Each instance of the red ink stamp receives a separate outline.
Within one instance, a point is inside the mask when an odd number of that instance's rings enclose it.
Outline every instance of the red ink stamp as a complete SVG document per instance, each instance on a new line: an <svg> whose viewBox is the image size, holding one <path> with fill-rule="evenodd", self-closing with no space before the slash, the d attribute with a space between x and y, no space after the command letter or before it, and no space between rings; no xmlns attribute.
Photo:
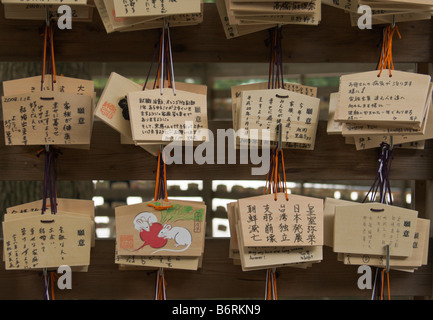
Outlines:
<svg viewBox="0 0 433 320"><path fill-rule="evenodd" d="M106 101L102 106L101 109L101 114L108 118L108 119L112 119L116 111L116 107L112 104Z"/></svg>
<svg viewBox="0 0 433 320"><path fill-rule="evenodd" d="M133 236L131 235L120 235L120 243L119 245L121 249L133 249Z"/></svg>

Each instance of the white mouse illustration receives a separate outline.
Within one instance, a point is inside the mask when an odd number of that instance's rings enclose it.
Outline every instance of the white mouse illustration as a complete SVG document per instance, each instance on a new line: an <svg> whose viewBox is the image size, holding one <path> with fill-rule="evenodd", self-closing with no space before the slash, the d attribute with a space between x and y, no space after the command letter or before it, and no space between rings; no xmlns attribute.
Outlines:
<svg viewBox="0 0 433 320"><path fill-rule="evenodd" d="M150 227L153 223L157 222L157 218L153 213L149 212L140 212L134 219L134 228L140 232L143 230L148 231L150 230Z"/></svg>
<svg viewBox="0 0 433 320"><path fill-rule="evenodd" d="M164 251L179 252L187 250L190 246L192 241L192 237L190 232L188 229L181 227L173 227L170 225L165 224L161 230L158 234L158 238L170 239L174 239L175 243L175 247L182 246L186 246L185 248L178 250L164 249L160 249L152 253L153 254L158 253L156 252Z"/></svg>

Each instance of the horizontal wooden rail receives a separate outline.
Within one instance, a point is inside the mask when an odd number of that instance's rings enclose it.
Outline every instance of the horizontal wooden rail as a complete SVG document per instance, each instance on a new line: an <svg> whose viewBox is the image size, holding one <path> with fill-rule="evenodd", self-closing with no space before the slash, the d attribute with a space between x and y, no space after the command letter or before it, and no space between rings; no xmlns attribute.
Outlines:
<svg viewBox="0 0 433 320"><path fill-rule="evenodd" d="M283 27L283 62L376 62L379 56L383 25L374 26L371 30L352 27L350 23L350 16L341 10L322 4L322 20L319 26L306 26L288 25ZM71 30L55 30L55 53L56 61L80 61L115 62L150 61L153 55L154 45L158 38L159 30L150 30L107 34L96 9L91 23L74 22ZM204 20L202 24L194 26L172 28L173 54L174 62L269 62L269 49L265 45L265 41L269 36L269 31L263 31L233 39L226 39L215 4L204 4ZM7 20L4 17L4 7L0 5L0 59L4 61L42 61L42 40L39 34L44 21ZM433 62L432 42L433 24L430 20L399 23L398 26L403 38L394 40L393 49L394 62Z"/></svg>
<svg viewBox="0 0 433 320"><path fill-rule="evenodd" d="M81 150L65 148L61 149L62 153L57 160L57 179L62 180L155 180L156 158L138 146L121 144L119 134L114 130L105 124L97 121L94 125L91 145L89 150ZM284 155L287 181L354 180L374 180L378 167L378 149L356 151L354 145L346 145L343 137L326 134L326 122L319 122L315 151L285 149ZM5 146L3 125L0 129L0 180L43 180L44 161L42 157L37 157L37 152L41 146ZM241 164L237 155L237 164L218 164L216 156L218 150L214 150L214 164L172 164L167 166L167 178L173 180L264 180L265 176L252 175L251 169L261 165ZM400 180L433 180L433 145L429 139L424 150L397 149L395 155L391 171L391 179ZM210 121L209 127L215 134L217 129L231 129L231 121Z"/></svg>
<svg viewBox="0 0 433 320"><path fill-rule="evenodd" d="M240 266L234 264L228 256L229 239L207 239L206 242L202 268L197 271L171 270L166 269L167 291L167 299L264 299L266 270L243 272ZM114 261L114 240L97 240L95 246L92 250L91 265L86 273L73 273L71 290L55 290L55 299L105 300L118 299L154 299L156 272L148 270L120 271ZM357 272L358 266L347 266L337 260L337 255L328 247L324 247L324 260L308 269L286 268L277 268L278 299L303 298L343 298L355 297L369 299L373 291L358 289L357 282L360 275ZM6 271L2 262L0 269L0 299L42 299L43 283L41 273L36 271ZM412 273L390 270L391 297L431 296L431 283L432 277L431 260L429 264Z"/></svg>

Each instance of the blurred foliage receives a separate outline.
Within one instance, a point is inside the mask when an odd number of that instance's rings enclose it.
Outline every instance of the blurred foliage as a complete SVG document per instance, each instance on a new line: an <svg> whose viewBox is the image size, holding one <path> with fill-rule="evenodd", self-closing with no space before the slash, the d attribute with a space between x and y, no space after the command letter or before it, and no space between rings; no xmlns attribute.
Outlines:
<svg viewBox="0 0 433 320"><path fill-rule="evenodd" d="M306 77L305 80L305 85L317 87L339 87L339 81L340 77L336 77Z"/></svg>

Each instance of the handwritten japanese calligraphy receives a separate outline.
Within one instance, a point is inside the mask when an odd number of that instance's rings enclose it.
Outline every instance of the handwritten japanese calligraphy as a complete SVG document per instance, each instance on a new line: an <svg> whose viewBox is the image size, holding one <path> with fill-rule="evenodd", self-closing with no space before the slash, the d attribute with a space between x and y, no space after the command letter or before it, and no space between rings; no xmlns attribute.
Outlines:
<svg viewBox="0 0 433 320"><path fill-rule="evenodd" d="M144 16L155 16L179 14L200 13L200 0L129 0L127 1L114 1L114 4L117 17Z"/></svg>
<svg viewBox="0 0 433 320"><path fill-rule="evenodd" d="M341 76L340 80L339 95L335 116L335 120L352 123L358 123L362 121L369 121L370 124L379 123L383 125L388 124L397 123L415 128L420 128L425 116L428 105L426 102L429 95L431 76L399 71L392 71L392 77L388 76L388 71L384 70L382 76L378 78L377 71L372 71Z"/></svg>
<svg viewBox="0 0 433 320"><path fill-rule="evenodd" d="M91 132L93 119L92 116L92 97L85 95L70 94L55 92L41 92L2 97L3 114L6 145L60 145L77 144L81 145L90 144Z"/></svg>
<svg viewBox="0 0 433 320"><path fill-rule="evenodd" d="M178 90L175 93L173 89L166 88L162 96L160 90L148 90L128 93L128 103L131 119L132 138L136 141L159 141L163 140L165 136L174 136L179 135L184 139L188 136L193 136L201 129L207 129L208 125L207 118L207 104L206 95L197 94ZM202 138L207 139L207 135Z"/></svg>
<svg viewBox="0 0 433 320"><path fill-rule="evenodd" d="M42 268L57 267L61 265L78 266L89 265L90 261L91 235L91 218L84 216L78 216L70 214L42 215L39 213L22 214L20 218L10 219L3 222L3 228L5 260L5 267L7 270L18 269L37 269Z"/></svg>
<svg viewBox="0 0 433 320"><path fill-rule="evenodd" d="M270 90L260 90L242 91L241 96L242 103L239 126L247 131L251 129L266 129L270 131L272 141L278 141L277 128L278 124L282 123L282 141L299 145L304 145L308 148L313 148L315 143L317 129L320 99L282 89L272 89Z"/></svg>
<svg viewBox="0 0 433 320"><path fill-rule="evenodd" d="M416 228L418 211L377 203L367 203L353 206L336 206L335 210L334 227L334 252L383 255L385 252L385 247L389 245L391 256L408 256L412 253L413 239Z"/></svg>
<svg viewBox="0 0 433 320"><path fill-rule="evenodd" d="M319 199L295 195L289 195L289 201L281 194L275 202L274 195L267 195L243 199L238 200L239 206L239 218L243 242L246 247L281 246L314 246L323 245L323 200Z"/></svg>

